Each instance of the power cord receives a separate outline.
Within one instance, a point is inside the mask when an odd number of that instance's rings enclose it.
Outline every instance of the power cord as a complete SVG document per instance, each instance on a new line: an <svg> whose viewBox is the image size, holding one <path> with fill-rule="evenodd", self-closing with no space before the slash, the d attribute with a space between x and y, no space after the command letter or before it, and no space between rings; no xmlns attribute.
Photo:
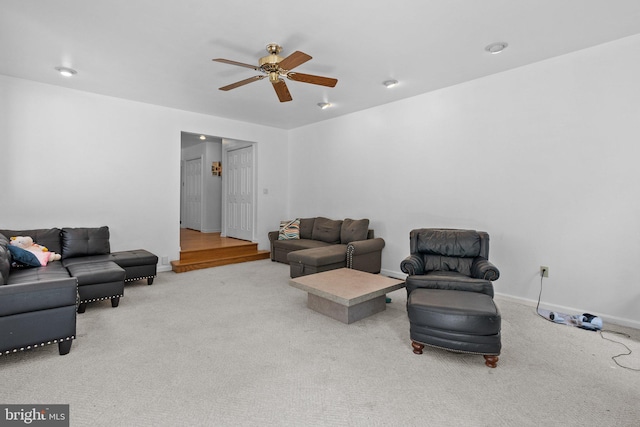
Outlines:
<svg viewBox="0 0 640 427"><path fill-rule="evenodd" d="M546 320L550 321L550 319L549 319L541 314L540 315L539 308L540 303L541 299L542 289L543 277L541 273L540 278L540 288L539 295L536 308L536 314Z"/></svg>
<svg viewBox="0 0 640 427"><path fill-rule="evenodd" d="M628 370L640 372L640 369L626 366L622 365L616 360L618 357L632 355L632 350L628 346L621 342L610 339L603 336L603 332L605 332L620 335L630 339L630 335L620 332L609 330L600 330L599 333L601 338L608 341L622 345L627 351L627 353L621 353L617 355L610 357L618 366Z"/></svg>
<svg viewBox="0 0 640 427"><path fill-rule="evenodd" d="M640 369L631 367L625 366L621 364L616 360L618 357L627 356L632 354L632 350L628 346L621 342L605 337L603 333L608 333L620 335L630 339L630 335L621 332L610 330L601 330L598 331L601 338L608 341L622 345L627 351L627 353L621 353L611 357L612 360L620 367L629 370L633 371L640 372ZM540 288L539 295L536 307L536 314L546 320L551 322L551 320L539 313L539 307L541 299L543 279L543 277L541 274L540 281Z"/></svg>

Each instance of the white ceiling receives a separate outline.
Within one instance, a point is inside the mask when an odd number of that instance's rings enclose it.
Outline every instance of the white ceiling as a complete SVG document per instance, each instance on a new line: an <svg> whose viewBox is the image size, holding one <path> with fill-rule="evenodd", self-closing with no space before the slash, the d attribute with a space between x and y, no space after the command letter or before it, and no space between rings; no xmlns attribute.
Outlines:
<svg viewBox="0 0 640 427"><path fill-rule="evenodd" d="M640 1L636 0L325 0L319 3L294 0L220 2L209 0L0 0L0 74L153 104L281 128L289 129L416 95L640 33ZM273 41L284 47L281 57L300 49L314 58L295 69L300 72L338 78L337 87L331 88L286 80L294 101L280 104L267 78L224 93L219 87L256 75L251 69L213 62L212 58L224 58L256 65L259 57L266 55L265 46ZM499 55L489 55L483 48L496 40L509 43L509 48ZM74 78L62 78L53 68L60 65L75 68L79 73ZM398 79L401 85L386 90L383 80ZM318 102L331 102L334 107L320 111Z"/></svg>
<svg viewBox="0 0 640 427"><path fill-rule="evenodd" d="M187 148L196 146L205 142L209 143L213 142L222 144L222 138L217 137L209 135L205 135L192 133L183 131L181 134L181 148ZM203 135L206 139L200 139Z"/></svg>

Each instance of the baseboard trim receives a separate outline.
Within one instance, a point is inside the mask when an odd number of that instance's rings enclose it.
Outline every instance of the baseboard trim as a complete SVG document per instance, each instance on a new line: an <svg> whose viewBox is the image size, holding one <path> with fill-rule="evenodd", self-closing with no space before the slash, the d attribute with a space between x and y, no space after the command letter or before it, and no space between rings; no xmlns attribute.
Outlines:
<svg viewBox="0 0 640 427"><path fill-rule="evenodd" d="M640 329L640 321L624 318L603 313L595 313L590 309L583 309L572 307L563 306L546 302L543 302L545 309L568 314L576 314L589 313L599 316L606 324L607 322L621 326L630 327L636 329ZM537 300L529 299L502 293L496 291L495 295L501 298L536 308ZM403 280L406 279L407 275L401 272L386 269L382 269L381 274L391 277Z"/></svg>
<svg viewBox="0 0 640 427"><path fill-rule="evenodd" d="M171 265L170 264L168 265L158 265L157 268L157 272L167 272L172 271Z"/></svg>
<svg viewBox="0 0 640 427"><path fill-rule="evenodd" d="M408 276L404 273L391 270L383 269L382 268L380 274L386 276L403 280Z"/></svg>
<svg viewBox="0 0 640 427"><path fill-rule="evenodd" d="M545 309L547 310L574 315L585 313L596 315L602 319L605 324L604 329L606 329L606 322L636 329L640 329L640 322L634 320L611 315L604 313L595 312L591 309L578 308L559 305L546 302L541 302ZM508 300L535 308L539 304L537 300L519 297L498 292L496 292L495 296Z"/></svg>

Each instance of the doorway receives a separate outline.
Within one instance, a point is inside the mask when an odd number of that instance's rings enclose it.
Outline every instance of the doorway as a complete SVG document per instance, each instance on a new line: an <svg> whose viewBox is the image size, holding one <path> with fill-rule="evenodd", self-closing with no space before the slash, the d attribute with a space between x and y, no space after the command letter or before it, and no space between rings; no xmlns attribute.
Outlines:
<svg viewBox="0 0 640 427"><path fill-rule="evenodd" d="M222 177L211 169L213 165L222 161L222 139L218 137L181 132L181 164L180 227L200 231L204 233L222 232Z"/></svg>
<svg viewBox="0 0 640 427"><path fill-rule="evenodd" d="M257 204L256 199L257 160L255 143L186 132L181 132L181 175L180 208L180 227L192 229L205 233L218 233L224 237L232 237L253 242L255 238ZM213 162L222 164L222 174L214 173Z"/></svg>

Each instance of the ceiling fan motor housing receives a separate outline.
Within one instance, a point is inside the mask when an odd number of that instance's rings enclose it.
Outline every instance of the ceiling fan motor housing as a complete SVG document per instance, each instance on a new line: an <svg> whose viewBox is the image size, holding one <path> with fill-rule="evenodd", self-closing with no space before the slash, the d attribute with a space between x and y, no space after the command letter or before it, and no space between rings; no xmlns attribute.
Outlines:
<svg viewBox="0 0 640 427"><path fill-rule="evenodd" d="M259 67L266 72L277 71L279 70L278 64L284 59L276 54L271 54L260 58L259 63Z"/></svg>
<svg viewBox="0 0 640 427"><path fill-rule="evenodd" d="M282 51L282 47L274 43L272 43L268 45L267 44L266 49L269 55L259 58L259 66L262 70L268 74L272 83L278 80L277 75L280 74L280 68L278 64L284 59L278 55Z"/></svg>

